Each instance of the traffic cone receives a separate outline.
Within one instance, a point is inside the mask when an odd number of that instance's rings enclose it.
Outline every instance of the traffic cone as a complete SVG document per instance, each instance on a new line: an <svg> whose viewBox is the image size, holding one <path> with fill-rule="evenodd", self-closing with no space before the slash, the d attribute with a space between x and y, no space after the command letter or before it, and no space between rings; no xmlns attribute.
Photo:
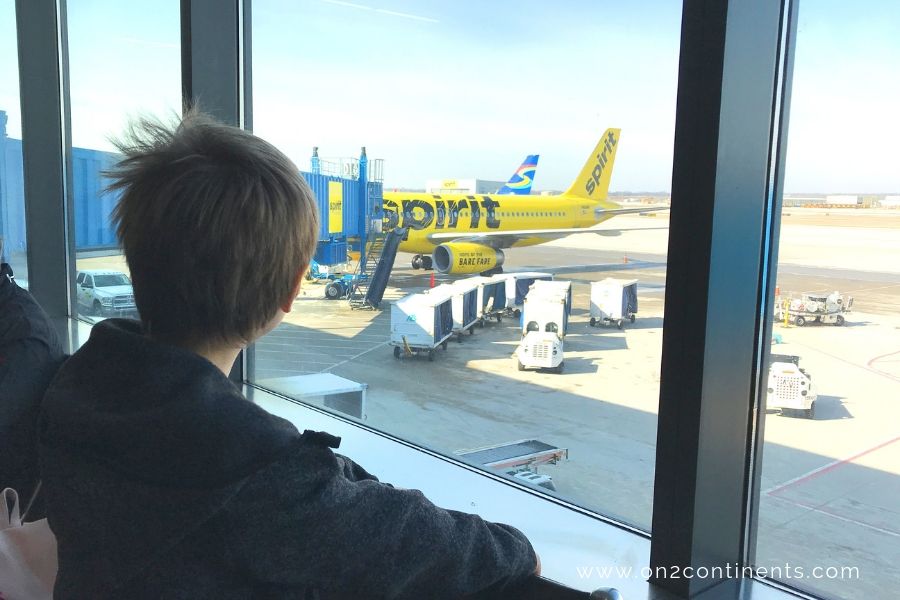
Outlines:
<svg viewBox="0 0 900 600"><path fill-rule="evenodd" d="M433 288L435 287L435 276L434 272L432 272L430 278L430 287Z"/></svg>
<svg viewBox="0 0 900 600"><path fill-rule="evenodd" d="M626 254L624 257L623 255L623 264L627 264L628 262L628 258Z"/></svg>

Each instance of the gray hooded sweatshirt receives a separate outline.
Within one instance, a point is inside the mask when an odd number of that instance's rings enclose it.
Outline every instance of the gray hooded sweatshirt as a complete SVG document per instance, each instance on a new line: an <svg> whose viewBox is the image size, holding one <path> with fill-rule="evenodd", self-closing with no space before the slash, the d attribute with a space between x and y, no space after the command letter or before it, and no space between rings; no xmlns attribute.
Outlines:
<svg viewBox="0 0 900 600"><path fill-rule="evenodd" d="M191 598L367 598L442 599L468 596L501 597L535 571L536 557L526 537L511 526L486 522L477 516L438 508L417 490L398 489L380 482L353 461L333 452L340 440L323 432L299 432L291 423L268 413L249 401L213 364L194 353L148 339L136 321L113 319L96 324L87 343L61 368L44 398L40 427L42 488L50 524L59 543L59 571L54 598Z"/></svg>

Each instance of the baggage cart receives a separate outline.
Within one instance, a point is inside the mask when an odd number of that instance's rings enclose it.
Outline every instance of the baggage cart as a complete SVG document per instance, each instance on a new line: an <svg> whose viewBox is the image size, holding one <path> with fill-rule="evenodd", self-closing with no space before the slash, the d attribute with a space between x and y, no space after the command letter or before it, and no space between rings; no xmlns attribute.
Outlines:
<svg viewBox="0 0 900 600"><path fill-rule="evenodd" d="M516 273L505 273L496 277L502 277L506 280L507 313L518 318L521 313L521 309L524 304L524 301L533 283L538 280L542 280L553 281L553 274L542 272L518 272Z"/></svg>
<svg viewBox="0 0 900 600"><path fill-rule="evenodd" d="M442 284L424 292L428 294L436 293L450 296L453 320L453 332L457 337L457 341L461 343L463 334L467 331L471 336L474 327L480 320L478 306L478 285L468 279L464 279L450 283Z"/></svg>
<svg viewBox="0 0 900 600"><path fill-rule="evenodd" d="M447 341L453 333L452 296L446 293L437 292L428 294L411 294L391 304L391 331L390 344L395 358L417 354L426 354L430 362L434 359L435 350L439 347L447 348Z"/></svg>
<svg viewBox="0 0 900 600"><path fill-rule="evenodd" d="M605 324L614 324L621 330L626 320L634 324L638 308L637 291L637 280L623 280L612 278L607 278L601 281L591 283L590 318L589 325L594 326Z"/></svg>

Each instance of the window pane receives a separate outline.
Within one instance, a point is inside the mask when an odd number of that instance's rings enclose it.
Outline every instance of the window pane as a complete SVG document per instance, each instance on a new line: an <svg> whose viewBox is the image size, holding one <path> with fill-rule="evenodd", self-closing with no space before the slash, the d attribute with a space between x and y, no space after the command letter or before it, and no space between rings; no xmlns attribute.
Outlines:
<svg viewBox="0 0 900 600"><path fill-rule="evenodd" d="M179 4L176 0L125 2L99 0L68 5L69 54L71 89L73 190L74 194L76 269L97 274L91 288L75 284L79 316L92 322L111 316L136 316L130 282L121 280L129 273L109 219L118 197L103 190L109 181L101 173L115 164L117 158L111 138L122 134L129 119L146 114L166 118L179 114L181 105Z"/></svg>
<svg viewBox="0 0 900 600"><path fill-rule="evenodd" d="M424 3L412 5L311 1L261 0L253 3L254 131L291 155L316 192L322 217L317 262L283 324L255 345L249 372L252 381L450 455L461 456L477 465L648 530L650 526L667 247L667 211L639 213L669 203L680 21L678 3L660 3L651 11L629 6L608 7L599 14L591 3ZM542 271L571 284L571 312L526 333L514 281L496 286L483 282L471 313L464 288L445 286L500 267L507 273ZM385 293L375 310L353 307L380 296L372 257L360 261L360 233L369 236L363 251L379 254L395 224L410 229L395 258ZM593 228L603 233L546 234L543 238L522 231ZM360 185L360 146L366 146L368 196ZM608 277L627 285L594 287L594 317L591 311L592 284ZM612 218L602 211L622 206L636 210ZM362 272L363 292L345 297ZM522 278L519 293L527 292L530 281ZM527 311L540 311L536 296Z"/></svg>
<svg viewBox="0 0 900 600"><path fill-rule="evenodd" d="M0 71L3 75L0 79L0 247L0 260L10 263L19 286L27 287L28 277L26 255L26 241L22 145L15 8L13 0L0 0Z"/></svg>
<svg viewBox="0 0 900 600"><path fill-rule="evenodd" d="M900 121L896 116L896 99L900 93L900 16L889 3L868 4L865 9L838 2L805 2L800 8L778 263L775 319L769 366L756 562L774 578L824 597L868 599L896 597L900 581L900 441L900 359L897 330L900 323L900 177L896 160Z"/></svg>

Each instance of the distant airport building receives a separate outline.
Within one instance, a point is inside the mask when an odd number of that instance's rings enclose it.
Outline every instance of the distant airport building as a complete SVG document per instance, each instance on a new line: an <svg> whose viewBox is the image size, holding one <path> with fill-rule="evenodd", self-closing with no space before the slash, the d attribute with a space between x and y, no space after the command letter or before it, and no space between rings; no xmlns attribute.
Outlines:
<svg viewBox="0 0 900 600"><path fill-rule="evenodd" d="M855 195L827 195L825 199L825 204L829 205L854 206L860 204L859 196Z"/></svg>
<svg viewBox="0 0 900 600"><path fill-rule="evenodd" d="M888 195L883 198L880 203L880 206L886 208L900 208L900 195Z"/></svg>
<svg viewBox="0 0 900 600"><path fill-rule="evenodd" d="M426 183L426 193L439 194L487 194L494 193L504 186L506 182L485 180L481 179L468 178L466 179L440 179L428 180Z"/></svg>

